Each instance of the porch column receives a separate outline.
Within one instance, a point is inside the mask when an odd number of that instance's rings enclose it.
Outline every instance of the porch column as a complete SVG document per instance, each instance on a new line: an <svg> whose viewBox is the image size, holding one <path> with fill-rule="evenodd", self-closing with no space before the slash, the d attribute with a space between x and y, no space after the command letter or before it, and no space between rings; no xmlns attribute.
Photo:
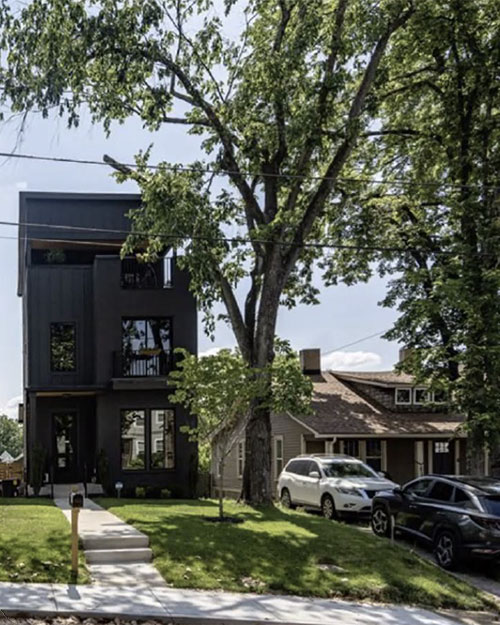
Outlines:
<svg viewBox="0 0 500 625"><path fill-rule="evenodd" d="M455 468L455 475L460 475L461 472L460 467L460 439L455 439L454 444Z"/></svg>
<svg viewBox="0 0 500 625"><path fill-rule="evenodd" d="M381 444L381 470L385 472L387 472L387 441L382 439Z"/></svg>
<svg viewBox="0 0 500 625"><path fill-rule="evenodd" d="M414 476L419 477L424 474L424 441L415 441L414 446L414 455L415 461Z"/></svg>
<svg viewBox="0 0 500 625"><path fill-rule="evenodd" d="M428 473L433 473L433 443L432 439L427 441L428 445Z"/></svg>

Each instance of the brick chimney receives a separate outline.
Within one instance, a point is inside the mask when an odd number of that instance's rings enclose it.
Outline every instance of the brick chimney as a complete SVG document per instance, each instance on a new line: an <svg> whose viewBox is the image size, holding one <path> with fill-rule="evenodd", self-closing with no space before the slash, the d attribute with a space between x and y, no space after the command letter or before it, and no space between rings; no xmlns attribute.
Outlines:
<svg viewBox="0 0 500 625"><path fill-rule="evenodd" d="M400 348L399 353L399 363L403 363L411 354L413 350L409 347L403 346L405 347Z"/></svg>
<svg viewBox="0 0 500 625"><path fill-rule="evenodd" d="M309 375L313 375L321 373L321 350L318 348L311 349L304 349L299 352L301 366L303 373Z"/></svg>

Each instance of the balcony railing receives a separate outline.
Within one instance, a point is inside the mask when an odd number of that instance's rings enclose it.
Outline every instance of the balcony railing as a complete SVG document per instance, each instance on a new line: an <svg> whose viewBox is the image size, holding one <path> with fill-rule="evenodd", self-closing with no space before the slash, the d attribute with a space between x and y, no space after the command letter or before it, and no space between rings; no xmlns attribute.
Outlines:
<svg viewBox="0 0 500 625"><path fill-rule="evenodd" d="M135 352L128 352L124 354L121 352L114 352L114 358L113 369L114 377L149 377L166 376L172 368L172 351L150 350L143 350Z"/></svg>
<svg viewBox="0 0 500 625"><path fill-rule="evenodd" d="M154 263L141 263L135 258L126 258L122 260L121 267L121 287L125 289L163 289L172 287L172 272L173 257L166 257Z"/></svg>

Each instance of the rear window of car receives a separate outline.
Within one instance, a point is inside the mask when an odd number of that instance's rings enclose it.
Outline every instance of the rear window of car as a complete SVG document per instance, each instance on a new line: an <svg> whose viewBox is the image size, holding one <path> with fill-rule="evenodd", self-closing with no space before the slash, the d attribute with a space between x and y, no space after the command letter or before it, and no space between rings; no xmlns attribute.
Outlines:
<svg viewBox="0 0 500 625"><path fill-rule="evenodd" d="M445 502L451 502L454 492L454 487L446 482L436 481L432 487L427 497L434 500Z"/></svg>
<svg viewBox="0 0 500 625"><path fill-rule="evenodd" d="M484 497L480 498L482 504L486 512L493 515L500 516L500 497Z"/></svg>

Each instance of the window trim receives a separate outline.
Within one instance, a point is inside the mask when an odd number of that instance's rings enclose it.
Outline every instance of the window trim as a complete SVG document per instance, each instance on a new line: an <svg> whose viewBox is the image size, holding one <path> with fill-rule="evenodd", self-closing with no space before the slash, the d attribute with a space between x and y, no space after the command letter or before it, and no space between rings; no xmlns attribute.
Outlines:
<svg viewBox="0 0 500 625"><path fill-rule="evenodd" d="M244 471L245 463L245 439L240 439L237 443L236 463L237 467L237 475L238 479L242 479Z"/></svg>
<svg viewBox="0 0 500 625"><path fill-rule="evenodd" d="M58 375L73 375L78 372L78 352L77 343L78 345L77 336L77 322L73 320L71 321L49 321L49 360L50 370L51 374ZM74 332L74 367L71 369L58 371L53 369L52 346L52 326L56 325L58 324L63 325L67 325L72 327Z"/></svg>
<svg viewBox="0 0 500 625"><path fill-rule="evenodd" d="M431 402L432 396L431 392L429 391L427 387L419 386L413 388L413 392L412 397L414 406L415 405L422 406L427 404ZM417 395L417 391L424 391L426 394L426 400L422 401L417 401L416 397Z"/></svg>
<svg viewBox="0 0 500 625"><path fill-rule="evenodd" d="M274 463L275 479L277 480L280 474L285 467L284 456L284 439L283 435L277 435L272 438L274 439L273 444L273 452L274 457L273 459ZM278 456L277 449L277 443L281 441L281 457ZM278 460L281 460L281 469L282 470L278 471Z"/></svg>
<svg viewBox="0 0 500 625"><path fill-rule="evenodd" d="M171 406L163 407L142 407L119 407L120 419L120 471L127 474L152 473L162 473L175 471L177 467L177 430L176 426L177 420L177 416L175 408ZM121 424L122 414L128 411L142 411L145 413L144 426L144 468L132 469L123 467L121 428ZM166 468L152 467L152 454L155 453L153 449L154 445L152 439L152 412L155 411L171 411L173 414L174 428L173 435L174 465L170 468Z"/></svg>
<svg viewBox="0 0 500 625"><path fill-rule="evenodd" d="M146 409L150 416L148 421L150 445L149 456L149 472L159 472L172 471L176 470L177 462L177 452L176 429L177 417L175 409L172 407L165 407L159 408L154 406ZM173 414L173 467L167 468L151 467L151 454L154 453L152 450L151 440L152 436L152 415L153 411L171 411Z"/></svg>
<svg viewBox="0 0 500 625"><path fill-rule="evenodd" d="M393 390L395 390L394 397L395 405L404 405L406 406L411 405L412 401L413 394L412 391L412 387L408 386L404 386L406 387L397 387ZM398 391L400 391L401 390L405 390L409 391L409 401L406 402L398 401Z"/></svg>

